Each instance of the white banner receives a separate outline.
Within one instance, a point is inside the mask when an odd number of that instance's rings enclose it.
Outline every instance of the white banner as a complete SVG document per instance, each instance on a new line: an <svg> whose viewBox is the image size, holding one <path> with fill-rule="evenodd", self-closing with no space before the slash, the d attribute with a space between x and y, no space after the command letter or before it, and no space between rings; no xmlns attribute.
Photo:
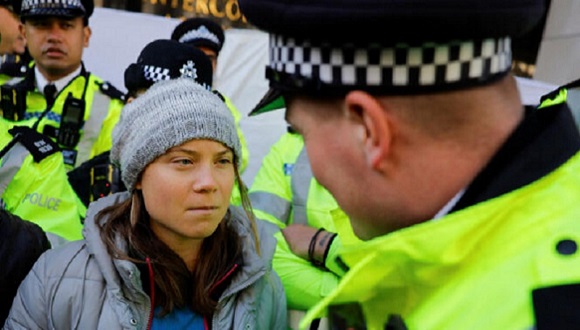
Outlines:
<svg viewBox="0 0 580 330"><path fill-rule="evenodd" d="M225 34L225 42L219 56L217 69L214 75L214 87L232 100L243 117L240 124L248 145L250 156L248 167L243 175L246 184L250 185L261 163L262 158L268 151L270 147L287 129L283 117L283 111L277 111L255 117L247 117L249 112L267 91L268 85L264 75L266 64L268 60L267 35L261 31L246 29L226 29ZM179 20L150 14L137 13L105 8L96 8L89 22L92 32L89 48L85 50L83 58L87 69L113 84L122 91L126 91L124 84L124 70L131 63L135 62L141 50L150 42L156 39L168 39Z"/></svg>

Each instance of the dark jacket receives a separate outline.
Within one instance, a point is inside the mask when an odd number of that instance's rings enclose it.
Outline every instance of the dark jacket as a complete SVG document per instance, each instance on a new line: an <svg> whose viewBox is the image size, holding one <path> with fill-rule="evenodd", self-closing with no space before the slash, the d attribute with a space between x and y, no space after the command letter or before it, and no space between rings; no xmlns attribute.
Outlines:
<svg viewBox="0 0 580 330"><path fill-rule="evenodd" d="M3 324L8 314L19 285L28 273L39 256L46 250L50 248L49 242L45 234L39 226L33 223L23 220L17 216L12 214L5 210L0 209L0 319L0 324Z"/></svg>

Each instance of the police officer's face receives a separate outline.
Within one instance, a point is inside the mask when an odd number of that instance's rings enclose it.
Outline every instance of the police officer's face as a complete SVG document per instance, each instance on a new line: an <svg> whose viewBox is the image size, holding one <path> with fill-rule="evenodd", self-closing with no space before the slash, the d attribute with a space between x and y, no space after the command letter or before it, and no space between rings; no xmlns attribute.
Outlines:
<svg viewBox="0 0 580 330"><path fill-rule="evenodd" d="M64 77L77 69L80 65L82 57L83 48L88 47L91 34L91 30L88 26L84 26L82 17L78 17L71 19L56 17L38 17L25 20L25 35L28 41L29 52L35 61L41 73L43 73L48 80L55 80Z"/></svg>
<svg viewBox="0 0 580 330"><path fill-rule="evenodd" d="M360 127L360 123L350 120L342 110L344 106L340 100L317 100L305 97L294 96L285 98L286 104L286 119L295 131L303 136L313 174L319 183L325 187L334 197L343 210L351 217L361 217L361 211L368 208L368 197L367 193L370 186L360 181L365 168L365 158L361 151L361 135L364 136L364 131ZM361 234L356 231L357 227L353 225L356 235Z"/></svg>
<svg viewBox="0 0 580 330"><path fill-rule="evenodd" d="M22 32L20 20L13 12L6 8L0 6L0 33L1 37L0 42L0 55L9 54L21 54L25 52L26 41Z"/></svg>
<svg viewBox="0 0 580 330"><path fill-rule="evenodd" d="M391 165L384 160L387 159L406 168L407 164L401 161L400 152L389 149L391 133L399 128L385 124L384 108L376 98L360 91L349 92L343 99L318 99L301 96L285 97L286 105L286 119L295 130L303 136L313 174L319 183L329 191L350 219L354 233L361 239L369 239L401 227L401 223L415 213L407 211L416 209L416 199L404 198L400 185L408 183L400 178L411 177L398 168L396 172L385 167Z"/></svg>
<svg viewBox="0 0 580 330"><path fill-rule="evenodd" d="M198 47L203 53L207 55L210 60L212 64L212 69L215 75L216 70L218 54L212 49L208 47L202 46L198 46Z"/></svg>

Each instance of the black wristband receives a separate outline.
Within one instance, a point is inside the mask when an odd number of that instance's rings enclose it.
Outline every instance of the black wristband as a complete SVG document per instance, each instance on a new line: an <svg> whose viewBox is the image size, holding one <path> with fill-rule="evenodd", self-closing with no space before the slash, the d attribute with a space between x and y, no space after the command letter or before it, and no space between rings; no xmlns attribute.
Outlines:
<svg viewBox="0 0 580 330"><path fill-rule="evenodd" d="M313 235L309 244L308 254L308 258L310 262L314 265L318 267L324 266L324 264L314 258L314 252L316 244L317 239L320 233L324 231L326 229L322 228L319 228L314 235Z"/></svg>
<svg viewBox="0 0 580 330"><path fill-rule="evenodd" d="M326 262L327 257L330 249L330 247L334 239L336 238L337 234L335 233L333 233L327 244L324 252L323 259L322 263L325 264Z"/></svg>

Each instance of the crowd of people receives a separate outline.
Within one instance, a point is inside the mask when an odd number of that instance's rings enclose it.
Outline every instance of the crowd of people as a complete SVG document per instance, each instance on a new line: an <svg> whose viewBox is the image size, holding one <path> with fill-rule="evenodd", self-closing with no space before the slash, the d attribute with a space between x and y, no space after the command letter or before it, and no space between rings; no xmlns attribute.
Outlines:
<svg viewBox="0 0 580 330"><path fill-rule="evenodd" d="M533 29L547 11L544 0L436 0L412 2L300 0L295 2L237 0L249 23L270 34L270 61L265 72L271 88L249 115L284 109L288 128L261 161L261 167L249 187L241 178L251 156L239 122L243 118L231 99L214 88L214 75L225 40L224 29L212 19L197 17L182 20L166 38L151 40L124 72L125 93L89 70L81 60L92 35L90 19L94 9L93 0L0 0L0 321L4 329L288 329L296 326L292 313L299 312L300 329L568 329L580 326L580 251L580 202L580 134L571 110L578 111L578 81L566 85L545 96L539 105L523 106L511 68L511 39ZM417 30L418 20L432 28Z"/></svg>

